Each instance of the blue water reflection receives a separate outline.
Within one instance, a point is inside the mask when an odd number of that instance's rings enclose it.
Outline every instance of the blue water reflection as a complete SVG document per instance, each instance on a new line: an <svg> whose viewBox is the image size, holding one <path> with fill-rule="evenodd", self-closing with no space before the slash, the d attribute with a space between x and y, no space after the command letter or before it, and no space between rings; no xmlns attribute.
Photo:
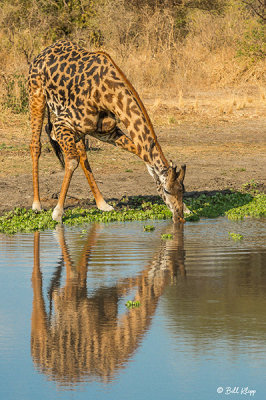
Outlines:
<svg viewBox="0 0 266 400"><path fill-rule="evenodd" d="M239 223L221 219L205 220L174 229L172 223L157 221L153 232L144 232L142 222L103 225L97 224L81 228L58 229L54 232L17 235L13 237L0 236L0 398L7 399L140 399L227 399L226 391L232 390L231 396L253 397L251 393L245 394L244 389L256 391L254 398L265 399L266 344L266 229L264 220L249 220ZM244 234L244 240L235 243L228 235L229 231ZM125 306L126 300L140 300L140 307L128 310ZM161 240L161 233L173 233L173 240Z"/></svg>

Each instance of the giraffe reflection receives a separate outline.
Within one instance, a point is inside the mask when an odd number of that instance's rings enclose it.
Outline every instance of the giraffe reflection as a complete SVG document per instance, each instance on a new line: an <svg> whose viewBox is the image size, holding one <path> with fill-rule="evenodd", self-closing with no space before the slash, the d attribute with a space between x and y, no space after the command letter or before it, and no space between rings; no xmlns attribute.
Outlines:
<svg viewBox="0 0 266 400"><path fill-rule="evenodd" d="M50 291L51 301L54 305L54 314L51 318L46 311L42 287L42 274L40 270L39 251L39 232L34 233L34 264L32 277L33 301L31 347L32 355L35 364L38 369L59 383L66 384L71 384L90 379L99 379L107 382L113 379L114 375L128 362L140 343L149 326L164 288L172 281L176 279L177 275L185 276L183 240L183 225L170 225L173 232L173 240L162 242L151 263L136 277L119 279L113 287L101 287L89 297L87 291L87 271L91 256L100 232L99 225L93 225L89 232L80 258L76 266L73 265L65 239L63 226L59 228L58 234L64 262L66 267L66 282L64 287L60 288L54 282ZM133 290L135 294L135 300L141 301L138 309L125 310L123 315L118 314L118 301Z"/></svg>

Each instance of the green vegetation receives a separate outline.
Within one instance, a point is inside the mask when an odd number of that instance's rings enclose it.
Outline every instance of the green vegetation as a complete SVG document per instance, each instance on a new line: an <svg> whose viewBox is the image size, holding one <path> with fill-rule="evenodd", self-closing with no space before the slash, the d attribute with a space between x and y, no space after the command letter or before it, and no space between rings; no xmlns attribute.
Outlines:
<svg viewBox="0 0 266 400"><path fill-rule="evenodd" d="M186 203L189 209L191 209L197 217L201 217L214 218L225 215L227 211L237 207L241 207L248 203L252 201L252 197L250 193L231 192L226 193L217 193L213 196L205 195L204 194L196 198L187 199Z"/></svg>
<svg viewBox="0 0 266 400"><path fill-rule="evenodd" d="M187 221L195 221L200 219L200 217L211 218L227 215L229 219L242 219L245 217L266 217L266 194L257 194L253 196L249 193L231 192L226 193L217 193L211 196L203 194L195 198L187 198L185 201L192 213L184 216ZM165 204L156 198L156 201L145 201L140 197L134 197L130 199L130 207L126 202L122 202L120 206L117 210L109 212L102 212L95 208L86 209L78 208L70 209L66 210L63 219L64 225L82 225L93 222L134 221L138 221L168 219L172 218L172 214ZM16 208L15 210L7 213L0 218L0 232L7 234L14 234L18 232L30 232L38 230L54 229L57 223L52 220L52 210L37 212L30 210ZM144 230L152 230L153 225L145 225Z"/></svg>
<svg viewBox="0 0 266 400"><path fill-rule="evenodd" d="M169 124L176 124L177 122L176 117L175 119L172 115L170 118L169 116Z"/></svg>
<svg viewBox="0 0 266 400"><path fill-rule="evenodd" d="M257 218L266 216L266 195L264 194L258 194L254 196L250 202L241 206L236 207L229 210L225 213L228 217L228 219L235 220L243 219L246 217L255 217Z"/></svg>
<svg viewBox="0 0 266 400"><path fill-rule="evenodd" d="M125 304L128 309L135 308L140 306L140 301L132 301L130 300L125 303L127 304Z"/></svg>
<svg viewBox="0 0 266 400"><path fill-rule="evenodd" d="M256 194L258 189L260 186L261 185L260 182L254 181L256 180L252 180L242 185L242 191L245 192L250 192L248 193Z"/></svg>
<svg viewBox="0 0 266 400"><path fill-rule="evenodd" d="M28 148L29 146L25 144L18 145L12 146L14 145L7 145L6 143L2 143L1 145L0 143L0 150L11 151L20 151L18 150L26 151L24 150L28 151Z"/></svg>
<svg viewBox="0 0 266 400"><path fill-rule="evenodd" d="M149 231L147 232L155 230L155 227L152 225L144 225L143 230L145 231Z"/></svg>
<svg viewBox="0 0 266 400"><path fill-rule="evenodd" d="M265 36L265 28L264 24L260 24L258 23L255 27L253 26L248 29L245 33L243 37L239 42L237 54L238 57L242 57L250 60L252 63L259 59L264 60L266 55Z"/></svg>
<svg viewBox="0 0 266 400"><path fill-rule="evenodd" d="M169 240L173 239L173 235L171 234L162 234L161 237L161 239L166 240L168 240L171 239Z"/></svg>
<svg viewBox="0 0 266 400"><path fill-rule="evenodd" d="M243 239L243 235L231 232L229 232L229 236L234 240L236 241L241 240Z"/></svg>
<svg viewBox="0 0 266 400"><path fill-rule="evenodd" d="M18 232L30 232L39 230L54 229L57 224L56 222L52 220L52 210L46 211L42 211L38 213L31 210L16 208L14 211L7 212L4 216L0 217L0 232L8 234L14 234Z"/></svg>

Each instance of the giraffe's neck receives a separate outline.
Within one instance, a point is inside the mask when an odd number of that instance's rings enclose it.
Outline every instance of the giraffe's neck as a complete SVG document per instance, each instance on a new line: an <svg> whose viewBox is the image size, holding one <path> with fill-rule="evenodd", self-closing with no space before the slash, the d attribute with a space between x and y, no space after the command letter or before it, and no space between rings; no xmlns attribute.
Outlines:
<svg viewBox="0 0 266 400"><path fill-rule="evenodd" d="M155 133L152 125L149 119L147 119L148 115L143 113L135 99L130 97L125 101L127 102L126 113L122 113L117 110L115 111L120 114L119 117L122 123L124 123L127 129L129 135L137 148L137 152L138 156L142 158L156 173L159 173L165 169L169 167L169 165L164 155Z"/></svg>
<svg viewBox="0 0 266 400"><path fill-rule="evenodd" d="M164 188L165 186L166 173L169 167L169 164L164 155L155 133L154 129L143 104L138 101L137 97L129 96L124 101L125 106L116 106L113 111L119 118L122 123L126 126L128 133L136 147L138 156L143 159L146 164L148 171L153 178L156 184L158 193L165 200Z"/></svg>
<svg viewBox="0 0 266 400"><path fill-rule="evenodd" d="M133 86L128 80L118 66L114 62L110 56L102 52L98 52L109 59L113 67L109 76L112 76L112 81L106 78L105 82L109 88L113 93L111 108L113 113L118 116L121 121L127 129L128 133L137 149L137 153L153 170L157 175L170 166L164 155L154 130L153 126L146 109L137 92Z"/></svg>

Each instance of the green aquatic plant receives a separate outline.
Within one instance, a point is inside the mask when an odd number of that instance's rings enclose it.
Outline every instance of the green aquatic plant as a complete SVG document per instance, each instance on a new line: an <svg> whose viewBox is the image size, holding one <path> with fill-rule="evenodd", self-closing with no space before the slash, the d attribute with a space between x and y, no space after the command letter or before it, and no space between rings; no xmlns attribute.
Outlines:
<svg viewBox="0 0 266 400"><path fill-rule="evenodd" d="M166 240L173 239L173 235L171 234L162 234L161 237L161 239Z"/></svg>
<svg viewBox="0 0 266 400"><path fill-rule="evenodd" d="M186 198L185 202L192 214L185 214L186 221L198 221L201 217L210 218L227 215L229 219L240 219L248 216L253 217L266 217L266 194L257 194L253 196L249 193L233 192L228 191L223 193L215 193L212 195L203 194L197 197ZM160 199L154 198L148 201L144 198L135 196L128 200L124 199L121 203L116 205L117 209L110 212L103 212L95 208L85 209L81 208L67 209L62 220L65 225L83 225L94 222L133 221L162 220L171 219L172 213ZM52 210L37 212L20 208L16 208L12 211L8 212L0 217L0 232L7 234L14 234L18 232L32 232L38 230L54 229L58 222L52 220Z"/></svg>
<svg viewBox="0 0 266 400"><path fill-rule="evenodd" d="M129 210L126 206L117 211L103 212L94 208L87 209L77 208L66 210L63 220L64 225L82 225L93 222L104 222L104 223L116 221L138 221L165 219L170 219L172 215L166 206L159 204L154 204L150 208L144 209L140 206L130 209ZM0 217L0 232L7 234L14 234L18 232L30 232L38 230L54 229L58 222L52 220L52 210L44 211L37 213L35 211L17 208L13 211L11 211Z"/></svg>
<svg viewBox="0 0 266 400"><path fill-rule="evenodd" d="M128 309L133 308L139 307L140 305L140 301L132 301L130 300L125 303L125 304Z"/></svg>
<svg viewBox="0 0 266 400"><path fill-rule="evenodd" d="M242 206L235 207L231 209L226 212L228 219L235 220L243 219L246 217L250 217L257 218L266 217L266 195L264 194L256 194L249 203L245 204Z"/></svg>
<svg viewBox="0 0 266 400"><path fill-rule="evenodd" d="M231 232L229 232L229 236L234 240L236 241L241 240L243 239L243 235Z"/></svg>
<svg viewBox="0 0 266 400"><path fill-rule="evenodd" d="M39 230L54 229L57 224L56 221L52 221L52 210L46 211L42 211L38 213L34 211L23 208L15 208L14 211L7 212L4 216L0 217L0 232L7 234L14 234L18 232L30 232Z"/></svg>
<svg viewBox="0 0 266 400"><path fill-rule="evenodd" d="M189 209L192 210L192 219L195 213L199 217L215 218L219 216L224 216L228 210L237 207L241 207L248 203L252 200L252 195L248 193L225 191L227 192L221 193L216 193L212 196L205 194L199 195L201 196L186 199L186 203Z"/></svg>
<svg viewBox="0 0 266 400"><path fill-rule="evenodd" d="M144 225L143 230L145 231L149 231L147 232L155 230L155 227L152 225Z"/></svg>

